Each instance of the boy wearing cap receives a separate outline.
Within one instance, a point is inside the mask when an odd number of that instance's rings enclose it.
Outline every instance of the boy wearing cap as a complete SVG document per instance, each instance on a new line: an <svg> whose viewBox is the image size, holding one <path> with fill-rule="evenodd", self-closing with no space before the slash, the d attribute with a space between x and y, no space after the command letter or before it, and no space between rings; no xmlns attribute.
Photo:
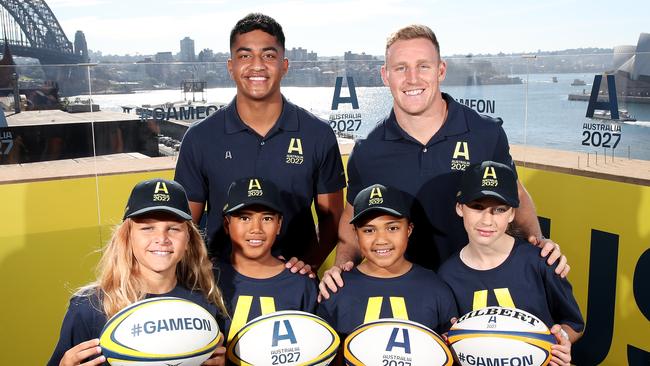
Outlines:
<svg viewBox="0 0 650 366"><path fill-rule="evenodd" d="M409 219L407 207L401 192L386 186L376 184L363 189L354 200L354 216L351 221L355 228L361 251L366 260L350 271L342 273L346 285L319 304L318 314L322 317L344 337L359 325L381 318L395 318L411 320L422 324L440 333L447 332L451 318L457 316L455 303L451 291L433 272L407 260L404 255L413 226Z"/></svg>
<svg viewBox="0 0 650 366"><path fill-rule="evenodd" d="M225 206L223 207L224 227L232 244L232 250L229 262L220 262L218 273L214 273L224 293L225 303L233 319L226 320L226 334L228 342L249 321L261 315L282 310L298 310L314 313L316 309L317 285L314 279L295 273L285 267L285 263L272 255L272 249L282 225L282 215L279 190L271 181L256 177L250 177L237 180L230 185Z"/></svg>
<svg viewBox="0 0 650 366"><path fill-rule="evenodd" d="M462 217L469 241L461 250L446 261L437 273L451 288L461 314L488 306L516 307L534 314L550 327L559 344L553 346L551 365L569 365L571 344L580 337L584 324L579 308L572 293L572 288L568 280L554 273L554 266L548 266L539 254L541 249L507 233L508 226L515 219L515 212L519 204L515 174L507 165L490 161L470 166L463 174L457 196L456 213Z"/></svg>

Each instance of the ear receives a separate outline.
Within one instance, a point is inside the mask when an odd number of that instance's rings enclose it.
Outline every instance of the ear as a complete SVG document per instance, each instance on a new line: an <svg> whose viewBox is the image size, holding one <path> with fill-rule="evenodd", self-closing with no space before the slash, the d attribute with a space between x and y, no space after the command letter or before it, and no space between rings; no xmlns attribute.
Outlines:
<svg viewBox="0 0 650 366"><path fill-rule="evenodd" d="M508 222L511 223L514 221L515 216L516 212L515 213L516 209L516 208L513 207L512 209L511 207L511 211L510 216Z"/></svg>
<svg viewBox="0 0 650 366"><path fill-rule="evenodd" d="M278 229L276 235L279 235L281 231L282 228L283 218L281 215L277 215L279 216L278 223Z"/></svg>
<svg viewBox="0 0 650 366"><path fill-rule="evenodd" d="M233 71L232 70L233 67L232 62L232 58L228 58L227 63L227 70L232 80Z"/></svg>
<svg viewBox="0 0 650 366"><path fill-rule="evenodd" d="M415 225L411 222L409 222L407 234L409 238L412 233L414 226Z"/></svg>
<svg viewBox="0 0 650 366"><path fill-rule="evenodd" d="M456 211L457 215L461 217L461 218L463 217L462 206L460 203L456 203Z"/></svg>
<svg viewBox="0 0 650 366"><path fill-rule="evenodd" d="M445 61L444 60L440 60L439 62L438 73L438 81L441 82L445 80L446 76L446 69L447 65Z"/></svg>
<svg viewBox="0 0 650 366"><path fill-rule="evenodd" d="M283 77L288 71L289 66L289 62L288 58L284 57L283 59L282 72Z"/></svg>
<svg viewBox="0 0 650 366"><path fill-rule="evenodd" d="M386 64L385 64L381 66L380 72L383 83L385 86L390 87L388 80L388 71L386 67Z"/></svg>
<svg viewBox="0 0 650 366"><path fill-rule="evenodd" d="M229 216L224 216L223 223L223 227L226 234L229 235L229 225L230 219L229 221Z"/></svg>

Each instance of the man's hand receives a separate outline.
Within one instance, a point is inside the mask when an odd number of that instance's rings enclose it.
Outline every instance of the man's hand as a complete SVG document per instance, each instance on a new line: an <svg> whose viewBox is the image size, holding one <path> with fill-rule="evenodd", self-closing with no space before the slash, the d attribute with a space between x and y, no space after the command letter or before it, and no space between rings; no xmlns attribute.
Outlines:
<svg viewBox="0 0 650 366"><path fill-rule="evenodd" d="M543 238L539 238L535 236L529 236L528 241L532 244L541 248L542 248L540 255L543 257L547 257L547 265L553 265L559 258L559 262L554 272L559 275L563 278L566 277L570 269L566 256L562 255L559 244L556 243L549 239Z"/></svg>
<svg viewBox="0 0 650 366"><path fill-rule="evenodd" d="M311 278L315 278L316 274L312 270L312 266L302 261L295 257L290 258L285 264L285 268L289 269L293 273L298 273L302 275L307 275ZM285 258L282 256L277 257L284 262Z"/></svg>
<svg viewBox="0 0 650 366"><path fill-rule="evenodd" d="M330 299L329 291L336 293L340 287L344 287L344 283L341 274L344 271L350 271L354 266L353 261L348 261L339 266L333 266L323 273L323 277L319 285L319 289L318 302L321 302L322 299Z"/></svg>

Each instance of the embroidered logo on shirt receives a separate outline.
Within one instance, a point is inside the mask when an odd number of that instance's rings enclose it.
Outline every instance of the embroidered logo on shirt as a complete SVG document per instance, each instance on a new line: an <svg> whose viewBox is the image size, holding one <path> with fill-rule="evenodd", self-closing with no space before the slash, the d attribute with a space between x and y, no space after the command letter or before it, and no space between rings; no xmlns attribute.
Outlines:
<svg viewBox="0 0 650 366"><path fill-rule="evenodd" d="M458 141L456 144L453 155L451 161L451 170L460 171L464 171L470 164L470 155L467 141Z"/></svg>
<svg viewBox="0 0 650 366"><path fill-rule="evenodd" d="M302 142L300 138L291 138L288 148L285 162L288 164L294 164L299 165L303 164L304 159L303 154Z"/></svg>

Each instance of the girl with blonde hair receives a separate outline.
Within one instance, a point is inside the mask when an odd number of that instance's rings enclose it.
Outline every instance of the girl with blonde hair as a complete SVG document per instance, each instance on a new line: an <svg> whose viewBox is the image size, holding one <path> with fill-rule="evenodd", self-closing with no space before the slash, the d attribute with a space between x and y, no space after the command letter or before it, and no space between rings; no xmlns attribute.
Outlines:
<svg viewBox="0 0 650 366"><path fill-rule="evenodd" d="M63 322L59 340L48 365L99 365L106 361L99 346L100 333L107 320L126 306L145 298L168 296L183 298L197 303L213 314L222 328L227 313L223 303L221 292L215 283L212 268L203 239L191 220L191 213L184 189L177 182L160 179L153 179L138 183L131 192L122 223L117 226L103 253L97 268L97 280L77 291L73 296ZM225 348L219 346L204 365L225 365Z"/></svg>

